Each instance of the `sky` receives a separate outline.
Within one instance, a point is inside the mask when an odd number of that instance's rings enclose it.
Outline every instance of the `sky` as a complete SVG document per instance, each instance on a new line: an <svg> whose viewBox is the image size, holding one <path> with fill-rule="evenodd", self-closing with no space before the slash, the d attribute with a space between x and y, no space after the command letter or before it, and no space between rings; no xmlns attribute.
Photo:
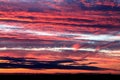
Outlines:
<svg viewBox="0 0 120 80"><path fill-rule="evenodd" d="M38 73L46 73L50 74L61 73L102 73L120 74L120 31L120 0L105 0L107 1L101 0L0 0L0 73L31 73L35 73L37 68ZM20 69L21 72L16 71Z"/></svg>

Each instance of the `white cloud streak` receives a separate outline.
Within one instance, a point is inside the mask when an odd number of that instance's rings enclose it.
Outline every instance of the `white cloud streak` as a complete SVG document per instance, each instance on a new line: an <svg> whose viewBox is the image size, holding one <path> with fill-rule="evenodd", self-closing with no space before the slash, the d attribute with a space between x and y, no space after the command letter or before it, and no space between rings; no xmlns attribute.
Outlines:
<svg viewBox="0 0 120 80"><path fill-rule="evenodd" d="M117 35L107 34L99 34L95 35L93 32L93 34L89 34L77 33L61 32L57 32L47 31L42 31L27 29L22 27L14 26L4 25L0 25L0 31L7 33L15 34L19 34L20 35L25 34L33 36L39 36L37 37L42 36L50 36L62 38L63 37L68 39L69 40L74 40L72 41L77 40L88 40L103 41L119 41L120 39L120 38L119 34L120 36L119 32Z"/></svg>

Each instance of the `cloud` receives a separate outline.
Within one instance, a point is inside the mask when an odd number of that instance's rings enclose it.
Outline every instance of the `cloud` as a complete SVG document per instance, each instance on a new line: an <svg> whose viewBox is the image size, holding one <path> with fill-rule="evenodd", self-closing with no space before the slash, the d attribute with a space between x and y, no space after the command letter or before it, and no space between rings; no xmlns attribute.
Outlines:
<svg viewBox="0 0 120 80"><path fill-rule="evenodd" d="M100 56L116 58L119 58L120 40L119 36L120 34L120 30L119 26L120 26L119 12L120 6L120 2L116 1L112 1L90 0L40 0L4 0L0 0L0 52L0 56L5 56L16 57L16 59L19 57L30 57L40 59L44 61L49 60L62 60L64 64L68 64L64 61L64 59L69 58L71 59L76 58L83 58ZM94 64L89 63L82 65L78 67L71 65L67 66L63 65L58 65L62 63L56 62L45 64L38 62L35 64L29 66L34 67L37 65L41 68L56 68L54 67L65 69L80 69L87 70L87 69L91 70L95 69L96 70L102 69L99 67L93 66L89 66ZM5 67L14 65L14 67L19 67L20 66L25 67L29 67L28 65L24 64L5 64L6 66ZM71 62L68 59L68 63L73 63L75 61ZM53 67L46 67L48 65ZM44 67L40 67L42 66L46 66ZM55 63L55 65L52 64Z"/></svg>
<svg viewBox="0 0 120 80"><path fill-rule="evenodd" d="M88 65L84 66L86 65L82 66L71 66L73 65L69 66L71 65L65 65L67 66L58 64L60 63L73 62L73 60L68 60L54 61L42 61L28 60L30 59L26 60L25 58L14 58L10 57L12 58L8 57L1 57L0 59L4 60L8 60L9 62L10 63L0 63L1 64L0 67L1 68L21 68L36 69L70 69L85 70L97 70L95 71L100 70L108 70L110 69L96 67L92 66L86 66Z"/></svg>
<svg viewBox="0 0 120 80"><path fill-rule="evenodd" d="M93 0L89 1L84 0L80 1L82 0L58 0L60 1L52 0L40 0L28 1L24 0L26 1L21 0L17 1L15 0L12 0L8 1L1 1L1 6L0 10L6 11L10 10L9 11L13 10L11 11L21 11L19 10L34 12L42 12L57 11L57 12L64 11L78 11L82 9L83 10L94 10L109 11L118 11L120 10L119 5L120 4L118 0L114 1L106 1L108 2L102 1L98 1L94 0L93 2ZM5 6L2 6L3 5Z"/></svg>

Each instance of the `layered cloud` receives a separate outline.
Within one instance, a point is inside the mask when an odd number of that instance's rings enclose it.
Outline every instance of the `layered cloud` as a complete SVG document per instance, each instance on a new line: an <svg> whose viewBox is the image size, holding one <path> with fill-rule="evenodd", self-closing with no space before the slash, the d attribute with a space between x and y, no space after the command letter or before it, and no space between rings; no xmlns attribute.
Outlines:
<svg viewBox="0 0 120 80"><path fill-rule="evenodd" d="M110 2L110 1L106 2L96 1L90 1L80 0L82 1L76 0L58 0L60 1L52 0L47 0L23 1L19 0L19 1L12 0L10 1L0 1L2 9L0 13L0 30L1 46L1 50L42 50L63 51L69 50L72 51L76 50L76 48L74 48L74 45L78 44L83 47L78 48L78 50L82 51L83 50L98 53L104 52L107 53L111 52L111 49L115 51L117 50L119 53L119 39L120 41L119 34L120 36L119 29L120 31L119 24L120 26L119 20L120 14L119 16L119 11L115 10L112 12L114 8L115 8L119 9L119 1L114 1ZM28 41L30 40L34 40L32 41L41 40L38 42L43 42L43 44L36 45L38 44L34 43L31 43ZM98 6L105 7L106 5L105 11L101 10ZM15 43L13 43L14 38L15 39L19 41L19 43L15 41ZM22 44L23 42L28 45L27 46L23 44ZM98 9L98 12L94 11ZM74 13L70 12L74 10ZM5 38L7 41L4 42ZM15 48L16 44L18 46ZM108 3L111 3L110 6ZM9 11L9 13L7 12L5 11ZM32 44L30 45L26 43ZM103 3L105 4L100 4ZM22 42L20 41L23 40ZM11 44L13 45L8 45Z"/></svg>
<svg viewBox="0 0 120 80"><path fill-rule="evenodd" d="M94 0L33 0L35 1L31 0L27 1L29 0L1 0L0 3L1 4L0 7L1 7L0 9L4 11L19 11L24 10L22 11L37 12L56 11L60 12L58 11L72 11L87 10L95 10L110 11L118 11L120 10L119 5L120 7L120 3L119 0L108 1Z"/></svg>
<svg viewBox="0 0 120 80"><path fill-rule="evenodd" d="M109 58L119 59L120 57L120 13L120 1L118 0L109 1L99 0L0 0L0 54L1 58L5 57L5 58L13 57L16 61L19 57L32 58L42 61L47 61L52 60L54 61L59 60L76 59L80 59L84 60L85 58L92 57L92 58L99 57L105 58L111 57ZM84 69L89 71L89 67L91 71L93 68L102 70L111 70L109 69L96 67L96 65L91 67L91 66L85 66L81 65L79 69L83 69L83 67L88 67ZM74 64L74 65L70 66L65 66L63 65L67 63L63 63L62 67L66 67L62 69L68 69L68 67L72 69L78 69L78 67L73 67L77 64L71 63ZM58 69L62 66L57 64L53 68L58 68ZM4 66L4 68L10 65L12 68L11 63L6 66ZM41 64L45 66L47 65L45 64ZM24 68L25 65L24 64L22 68ZM49 66L51 69L51 64ZM79 63L77 66L80 65Z"/></svg>

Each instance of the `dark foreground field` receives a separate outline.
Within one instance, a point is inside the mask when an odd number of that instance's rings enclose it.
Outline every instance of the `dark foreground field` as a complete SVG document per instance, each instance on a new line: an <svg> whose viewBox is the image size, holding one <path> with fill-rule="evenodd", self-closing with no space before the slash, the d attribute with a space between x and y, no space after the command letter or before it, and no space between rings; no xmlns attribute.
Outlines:
<svg viewBox="0 0 120 80"><path fill-rule="evenodd" d="M14 80L12 79L18 80L16 79L23 80L30 80L28 79L36 80L40 80L38 79L43 80L64 80L62 79L68 80L66 79L71 80L119 80L120 79L120 75L106 74L90 74L92 73L88 74L25 74L21 73L23 74L0 74L0 79L6 80L9 79L7 80L11 79Z"/></svg>

